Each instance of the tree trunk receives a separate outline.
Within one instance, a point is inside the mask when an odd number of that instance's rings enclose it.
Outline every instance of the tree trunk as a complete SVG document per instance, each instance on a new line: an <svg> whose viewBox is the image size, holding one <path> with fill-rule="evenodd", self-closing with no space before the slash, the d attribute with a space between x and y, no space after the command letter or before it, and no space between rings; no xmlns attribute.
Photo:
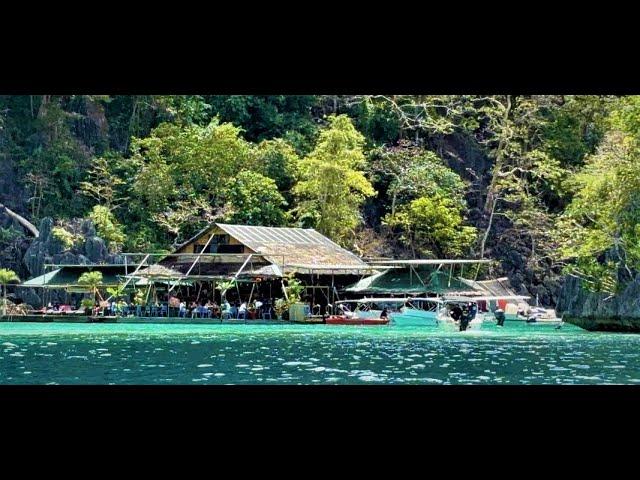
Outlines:
<svg viewBox="0 0 640 480"><path fill-rule="evenodd" d="M8 215L17 221L36 238L39 236L39 232L37 228L30 222L26 219L20 215L14 212L7 207L0 203L0 211L4 210Z"/></svg>
<svg viewBox="0 0 640 480"><path fill-rule="evenodd" d="M489 222L486 229L481 243L481 247L480 258L484 258L484 254L485 250L486 242L489 236L490 231L492 226L493 219L498 198L495 198L492 204L490 213Z"/></svg>
<svg viewBox="0 0 640 480"><path fill-rule="evenodd" d="M492 178L489 186L484 209L485 214L489 213L489 208L495 208L490 206L494 203L495 187L498 176L502 168L503 159L506 140L506 133L503 132L500 138L496 154L496 160L494 165ZM511 95L506 95L507 102L507 106L506 106L502 122L502 128L504 129L507 123L509 114L511 109Z"/></svg>
<svg viewBox="0 0 640 480"><path fill-rule="evenodd" d="M41 118L46 114L47 109L48 105L50 102L51 95L42 95L41 98L41 102L38 113L38 117Z"/></svg>

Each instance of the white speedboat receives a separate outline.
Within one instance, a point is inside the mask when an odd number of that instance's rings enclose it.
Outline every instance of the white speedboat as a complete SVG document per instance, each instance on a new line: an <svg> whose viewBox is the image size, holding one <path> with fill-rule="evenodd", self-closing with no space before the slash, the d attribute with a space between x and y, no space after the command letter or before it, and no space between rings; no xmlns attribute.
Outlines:
<svg viewBox="0 0 640 480"><path fill-rule="evenodd" d="M403 326L436 326L439 322L438 314L443 305L443 301L439 298L431 297L412 297L404 300L403 304L397 311L391 312L390 317L394 325Z"/></svg>

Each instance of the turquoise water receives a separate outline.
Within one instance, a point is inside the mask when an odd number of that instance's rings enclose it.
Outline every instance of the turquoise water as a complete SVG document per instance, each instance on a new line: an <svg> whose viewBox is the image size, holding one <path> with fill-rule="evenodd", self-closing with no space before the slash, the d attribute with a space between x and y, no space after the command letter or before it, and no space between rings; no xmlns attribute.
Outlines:
<svg viewBox="0 0 640 480"><path fill-rule="evenodd" d="M521 322L508 322L504 328L485 323L480 331L446 332L424 327L367 327L312 325L175 325L0 323L0 384L372 384L640 384L640 335L598 333L588 332L567 324L557 331L554 325L532 325Z"/></svg>

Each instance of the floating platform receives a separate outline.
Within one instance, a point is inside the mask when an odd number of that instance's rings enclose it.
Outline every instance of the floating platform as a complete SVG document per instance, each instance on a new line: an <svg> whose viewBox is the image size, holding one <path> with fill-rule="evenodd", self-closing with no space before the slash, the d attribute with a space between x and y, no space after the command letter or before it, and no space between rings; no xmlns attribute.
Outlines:
<svg viewBox="0 0 640 480"><path fill-rule="evenodd" d="M105 316L65 315L26 315L18 316L4 317L0 318L0 322L33 322L48 323L52 322L59 323L115 323L138 324L254 324L286 324L290 322L276 320L248 319L226 319L222 320L218 318L192 318L170 317L127 317Z"/></svg>

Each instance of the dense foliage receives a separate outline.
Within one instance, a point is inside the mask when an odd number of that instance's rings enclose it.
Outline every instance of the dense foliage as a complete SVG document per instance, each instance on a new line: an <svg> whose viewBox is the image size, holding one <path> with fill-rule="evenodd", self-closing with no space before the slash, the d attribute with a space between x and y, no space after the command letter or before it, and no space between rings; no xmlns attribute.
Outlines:
<svg viewBox="0 0 640 480"><path fill-rule="evenodd" d="M0 97L0 202L37 225L41 218L52 215L57 223L55 237L67 248L76 240L61 225L74 218L91 218L111 251L166 251L212 221L312 227L364 255L429 256L485 256L500 259L504 273L531 291L563 271L581 277L590 288L615 292L621 269L631 277L640 267L639 193L640 105L639 97L488 95L256 96L157 96L33 95ZM26 236L17 224L4 220L0 227L0 254L5 265Z"/></svg>

